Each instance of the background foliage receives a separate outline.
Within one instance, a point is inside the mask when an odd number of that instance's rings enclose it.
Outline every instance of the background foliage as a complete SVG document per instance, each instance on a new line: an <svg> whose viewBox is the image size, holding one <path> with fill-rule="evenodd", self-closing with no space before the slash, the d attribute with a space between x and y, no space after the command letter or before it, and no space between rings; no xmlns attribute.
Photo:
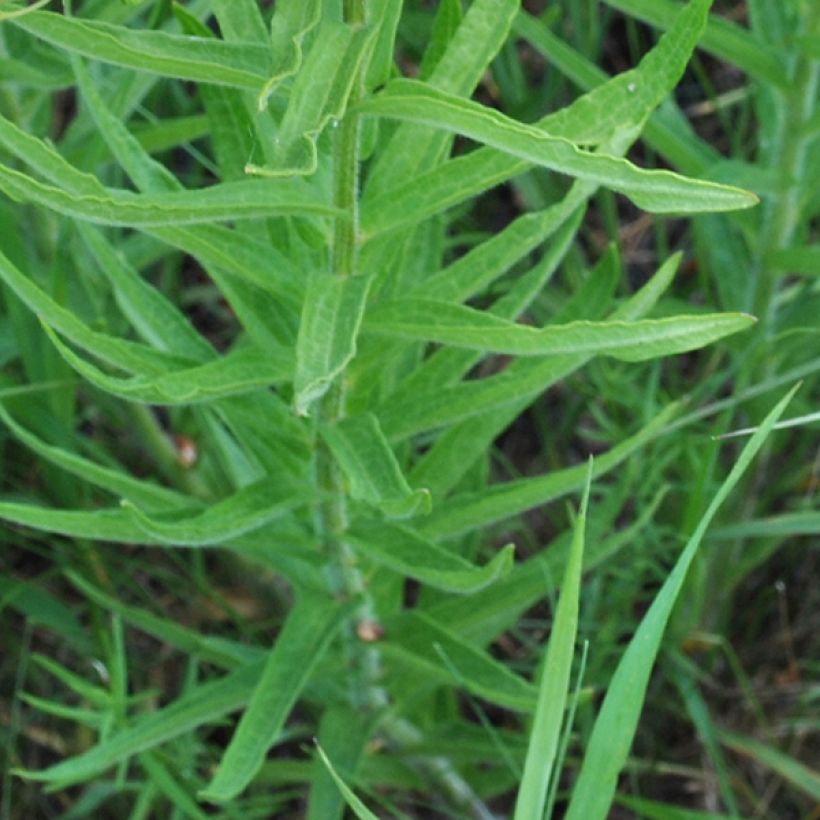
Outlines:
<svg viewBox="0 0 820 820"><path fill-rule="evenodd" d="M820 799L817 740L817 425L820 6L811 0L689 0L456 1L166 0L0 3L0 398L2 485L0 728L4 743L0 817L369 817L644 817L810 817ZM580 492L578 513L561 502Z"/></svg>

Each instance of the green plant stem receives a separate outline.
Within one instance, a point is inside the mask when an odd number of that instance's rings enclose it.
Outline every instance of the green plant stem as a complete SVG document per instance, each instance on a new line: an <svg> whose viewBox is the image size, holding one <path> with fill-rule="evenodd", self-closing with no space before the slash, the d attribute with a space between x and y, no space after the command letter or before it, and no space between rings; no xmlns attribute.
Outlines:
<svg viewBox="0 0 820 820"><path fill-rule="evenodd" d="M775 154L777 172L785 179L786 189L783 195L768 202L763 215L762 239L759 245L755 267L755 288L754 311L761 323L760 332L768 336L773 330L778 273L768 268L767 258L773 251L785 248L792 242L796 228L800 223L800 209L801 179L805 177L808 151L811 140L808 134L808 124L814 112L820 78L820 62L798 53L794 58L791 82L781 98L778 125L779 151ZM803 29L810 32L820 15L816 4L805 12Z"/></svg>
<svg viewBox="0 0 820 820"><path fill-rule="evenodd" d="M330 593L335 597L357 602L351 621L342 631L349 671L348 696L353 707L365 710L375 710L386 706L387 695L378 683L381 666L380 654L372 645L361 640L358 634L359 625L375 621L374 609L354 551L345 538L348 521L346 487L340 468L322 439L317 434L315 455L316 475L320 499L316 523L317 535L329 560L326 573ZM334 204L345 214L335 223L331 256L331 271L333 276L348 277L356 275L358 219L359 140L360 126L359 115L352 110L363 91L363 76L358 76L352 91L347 113L337 127L335 155ZM317 414L317 424L333 424L345 415L345 386L343 375L334 384L320 402ZM364 0L345 0L345 21L351 25L362 25L365 20Z"/></svg>
<svg viewBox="0 0 820 820"><path fill-rule="evenodd" d="M150 409L143 404L129 403L128 409L142 443L153 460L160 473L176 487L196 497L208 499L209 491L195 474L183 468L178 461L178 455L173 443L163 429Z"/></svg>

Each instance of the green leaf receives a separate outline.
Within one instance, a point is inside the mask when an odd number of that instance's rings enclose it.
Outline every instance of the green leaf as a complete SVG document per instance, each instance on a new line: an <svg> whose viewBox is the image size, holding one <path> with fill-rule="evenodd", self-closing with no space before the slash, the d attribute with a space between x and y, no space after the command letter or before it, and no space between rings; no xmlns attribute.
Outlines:
<svg viewBox="0 0 820 820"><path fill-rule="evenodd" d="M795 273L810 276L820 276L820 242L810 245L789 247L772 251L766 258L765 263L775 270L785 273Z"/></svg>
<svg viewBox="0 0 820 820"><path fill-rule="evenodd" d="M569 691L572 662L577 634L580 591L583 562L586 517L592 477L592 461L590 461L580 510L575 524L572 543L562 583L559 602L555 615L545 658L541 667L537 705L530 732L530 740L522 779L515 805L515 820L526 820L543 817L548 789L552 776Z"/></svg>
<svg viewBox="0 0 820 820"><path fill-rule="evenodd" d="M91 383L100 389L131 401L151 404L170 405L212 401L228 396L245 393L290 379L292 367L289 351L269 349L263 353L253 346L244 346L208 363L185 368L179 368L160 374L142 372L128 378L110 376L80 357L61 341L48 325L43 326L55 347L72 368Z"/></svg>
<svg viewBox="0 0 820 820"><path fill-rule="evenodd" d="M379 646L392 667L395 663L393 674L396 679L391 689L412 698L416 696L419 687L442 684L449 686L459 685L474 695L495 704L520 712L530 713L536 704L536 688L486 651L467 642L443 622L426 613L417 610L403 613L385 622L386 639ZM408 674L408 668L414 673Z"/></svg>
<svg viewBox="0 0 820 820"><path fill-rule="evenodd" d="M430 40L424 52L417 76L423 80L429 78L440 61L459 26L463 17L463 12L460 0L443 0L439 4L433 24Z"/></svg>
<svg viewBox="0 0 820 820"><path fill-rule="evenodd" d="M347 804L351 809L359 820L378 820L377 816L368 810L362 801L358 798L339 775L336 771L331 762L317 742L316 745L317 753L344 797Z"/></svg>
<svg viewBox="0 0 820 820"><path fill-rule="evenodd" d="M266 661L264 670L211 783L200 795L202 799L214 802L227 802L239 794L251 781L261 767L268 749L277 741L286 720L317 662L321 658L343 620L339 605L325 597L303 593L286 620Z"/></svg>
<svg viewBox="0 0 820 820"><path fill-rule="evenodd" d="M251 180L221 183L199 190L188 190L154 194L138 194L125 190L109 189L93 194L77 194L43 183L28 175L0 165L0 188L14 200L31 202L63 214L99 224L159 228L169 225L184 225L215 221L229 221L287 214L313 214L319 216L340 216L336 209L323 203L316 194L298 185L299 180L277 180L275 184L269 181Z"/></svg>
<svg viewBox="0 0 820 820"><path fill-rule="evenodd" d="M774 408L740 454L728 477L724 480L657 596L641 622L616 669L593 729L573 791L567 814L567 820L594 820L607 817L615 793L618 776L626 760L637 726L650 676L670 614L686 578L687 573L708 527L717 511L747 468L798 388L794 387Z"/></svg>
<svg viewBox="0 0 820 820"><path fill-rule="evenodd" d="M186 818L193 818L193 820L205 820L209 817L196 804L187 791L171 774L166 766L153 754L144 751L139 757L140 763L148 776L149 780L169 801L177 810L183 813Z"/></svg>
<svg viewBox="0 0 820 820"><path fill-rule="evenodd" d="M265 661L261 660L241 667L217 680L196 686L168 706L137 719L130 725L85 752L40 771L18 770L14 773L27 779L55 783L63 787L91 779L133 755L152 749L168 741L192 731L200 726L218 721L222 716L244 706L249 700L263 673Z"/></svg>
<svg viewBox="0 0 820 820"><path fill-rule="evenodd" d="M812 510L806 510L759 519L755 519L726 526L716 529L709 534L711 539L767 538L771 537L781 538L805 535L820 535L820 511Z"/></svg>
<svg viewBox="0 0 820 820"><path fill-rule="evenodd" d="M519 0L475 0L471 4L429 79L431 86L459 95L469 95L479 82L506 39L519 4ZM371 195L383 193L402 181L413 178L422 168L437 164L450 144L450 136L411 124L400 127L392 137L368 175L368 189Z"/></svg>
<svg viewBox="0 0 820 820"><path fill-rule="evenodd" d="M742 314L681 315L665 319L630 322L611 321L599 322L580 321L537 328L513 323L484 311L427 299L405 299L376 305L367 312L363 331L415 340L431 341L490 352L525 356L566 355L570 354L609 355L621 360L635 362L680 353L699 348L748 327L755 321L753 317Z"/></svg>
<svg viewBox="0 0 820 820"><path fill-rule="evenodd" d="M788 75L778 54L748 30L722 17L712 16L701 39L701 46L722 60L733 63L751 76L785 89L788 85ZM650 24L665 28L670 27L683 5L672 0L604 0L607 4Z"/></svg>
<svg viewBox="0 0 820 820"><path fill-rule="evenodd" d="M339 463L350 484L351 497L377 507L390 517L407 518L420 512L429 513L431 501L429 491L422 489L413 491L402 473L400 466L375 417L368 413L358 416L345 418L333 425L323 425L320 429L321 434Z"/></svg>
<svg viewBox="0 0 820 820"><path fill-rule="evenodd" d="M610 79L590 64L591 85L601 82L601 87L579 98L566 108L542 118L536 125L550 134L585 145L587 140L601 140L605 134L625 131L640 124L673 88L678 81L705 25L709 0L699 0L684 7L668 32L635 69ZM531 164L490 148L484 147L421 173L396 179L395 187L376 196L366 187L362 211L362 230L367 235L377 234L400 224L410 224L477 194L526 170ZM567 51L568 47L542 24L524 13L518 13L515 29L538 46L539 38L549 37L548 59L552 59L557 48Z"/></svg>
<svg viewBox="0 0 820 820"><path fill-rule="evenodd" d="M114 246L106 240L101 231L86 223L78 223L77 228L85 244L112 285L120 308L139 334L152 346L164 351L197 361L206 361L216 356L212 346L193 327L186 317L156 288L147 283Z"/></svg>
<svg viewBox="0 0 820 820"><path fill-rule="evenodd" d="M155 373L170 369L177 369L189 363L186 359L136 343L94 331L69 311L60 305L31 279L18 270L4 254L0 251L0 277L30 310L38 315L43 322L59 331L73 342L110 364L126 370L140 370Z"/></svg>
<svg viewBox="0 0 820 820"><path fill-rule="evenodd" d="M332 755L341 774L347 777L353 776L366 752L368 743L372 737L375 721L362 720L361 712L351 705L341 703L327 706L320 719L317 742ZM313 766L306 820L341 820L344 810L344 799L334 779L321 761L315 760Z"/></svg>
<svg viewBox="0 0 820 820"><path fill-rule="evenodd" d="M0 502L0 519L10 523L57 534L73 537L107 541L122 544L151 544L151 539L136 524L132 516L121 509L107 509L90 511L80 510L63 510L29 504L10 502Z"/></svg>
<svg viewBox="0 0 820 820"><path fill-rule="evenodd" d="M42 458L81 478L86 481L107 491L153 510L168 510L191 504L190 499L180 493L153 483L136 479L121 470L103 466L63 448L48 444L16 422L1 402L0 404L0 419L22 443Z"/></svg>
<svg viewBox="0 0 820 820"><path fill-rule="evenodd" d="M66 573L69 580L80 592L105 610L117 613L126 622L167 645L226 669L233 669L237 666L260 660L265 655L264 650L221 637L206 635L193 628L185 627L171 618L158 616L140 608L125 604L119 597L107 594L90 583L83 576L70 571Z"/></svg>
<svg viewBox="0 0 820 820"><path fill-rule="evenodd" d="M271 51L273 62L270 75L259 93L258 106L260 110L264 109L270 96L284 79L296 72L302 64L302 40L319 22L322 13L321 0L278 0L271 22Z"/></svg>
<svg viewBox="0 0 820 820"><path fill-rule="evenodd" d="M445 386L438 382L417 385L412 394L412 401L395 401L392 395L376 412L386 436L393 441L418 432L463 421L463 426L452 433L453 440L446 445L452 456L445 455L444 460L457 459L467 467L473 462L464 460L464 453L471 448L473 453L483 452L501 431L538 395L551 384L585 364L588 358L584 356L539 359L527 358L514 361L501 373L481 379ZM674 276L680 257L676 255L665 262L650 281L611 315L613 320L631 320L640 317L650 310L668 287ZM431 478L425 477L423 484L434 483Z"/></svg>
<svg viewBox="0 0 820 820"><path fill-rule="evenodd" d="M760 764L770 769L816 801L820 800L820 774L817 770L811 769L792 757L771 746L735 733L718 730L718 737L721 742L737 752L752 758Z"/></svg>
<svg viewBox="0 0 820 820"><path fill-rule="evenodd" d="M146 514L129 502L122 502L128 512L132 514L137 527L158 543L174 546L204 546L218 544L259 528L276 518L282 516L294 507L308 501L304 494L296 495L293 488L283 484L281 478L264 478L211 505L206 510L181 518L177 513L173 518Z"/></svg>
<svg viewBox="0 0 820 820"><path fill-rule="evenodd" d="M583 487L587 469L585 465L578 465L531 478L525 478L494 485L484 490L453 496L445 507L435 511L426 519L418 523L418 528L426 537L447 538L476 530L546 503ZM670 404L634 435L618 443L607 452L595 459L592 470L592 478L597 478L620 464L642 446L660 435L679 408L679 404Z"/></svg>
<svg viewBox="0 0 820 820"><path fill-rule="evenodd" d="M513 548L511 544L496 553L492 560L482 567L476 566L457 554L437 545L411 529L383 522L360 521L354 523L347 537L356 547L373 560L388 567L401 574L446 591L463 594L480 590L508 572L513 562Z"/></svg>
<svg viewBox="0 0 820 820"><path fill-rule="evenodd" d="M327 21L322 24L315 42L294 80L287 107L278 132L273 165L246 165L246 173L275 177L314 174L318 166L316 141L328 123L337 122L344 114L349 96L361 65L372 45L375 30L363 28L355 30L344 24Z"/></svg>
<svg viewBox="0 0 820 820"><path fill-rule="evenodd" d="M135 30L98 21L83 20L50 12L39 11L14 20L14 24L35 36L60 48L106 62L140 71L146 71L180 79L258 90L270 73L270 53L268 49L253 43L229 43L219 40L177 35L155 30Z"/></svg>
<svg viewBox="0 0 820 820"><path fill-rule="evenodd" d="M335 378L339 376L356 353L356 340L364 311L371 279L363 276L341 277L318 274L312 277L306 293L297 342L294 383L296 412L300 415L306 415L312 403L326 393Z"/></svg>
<svg viewBox="0 0 820 820"><path fill-rule="evenodd" d="M643 170L621 158L582 150L566 139L553 137L537 128L517 122L495 110L433 89L418 81L402 79L392 81L381 93L360 103L358 109L366 114L401 119L463 135L530 162L603 185L628 196L638 207L651 212L691 212L731 210L753 206L758 200L754 194L729 186L686 178L666 170Z"/></svg>

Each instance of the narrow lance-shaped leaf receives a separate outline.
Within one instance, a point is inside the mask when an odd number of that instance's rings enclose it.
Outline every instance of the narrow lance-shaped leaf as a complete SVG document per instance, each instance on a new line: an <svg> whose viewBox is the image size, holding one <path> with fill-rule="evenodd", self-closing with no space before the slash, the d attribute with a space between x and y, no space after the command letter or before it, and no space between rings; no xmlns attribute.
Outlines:
<svg viewBox="0 0 820 820"><path fill-rule="evenodd" d="M428 81L430 85L456 95L470 95L507 38L512 22L520 4L519 0L473 0ZM379 194L391 189L400 181L412 178L426 165L438 163L449 146L451 138L448 134L432 132L413 123L399 127L368 174L368 188L371 193Z"/></svg>
<svg viewBox="0 0 820 820"><path fill-rule="evenodd" d="M218 544L258 528L276 518L284 515L294 507L307 501L304 494L297 495L290 486L284 485L280 479L265 478L239 490L204 510L186 518L175 517L170 519L144 513L130 503L125 503L126 509L133 515L136 526L157 542L175 546L201 546Z"/></svg>
<svg viewBox="0 0 820 820"><path fill-rule="evenodd" d="M449 628L447 621L438 620L424 611L413 610L403 612L385 622L386 638L380 645L385 657L395 661L399 669L390 690L414 694L420 685L429 685L435 683L458 684L474 695L495 704L520 712L530 713L537 702L535 687L485 650L469 642ZM414 673L408 675L408 667Z"/></svg>
<svg viewBox="0 0 820 820"><path fill-rule="evenodd" d="M578 98L570 105L539 120L536 126L551 134L585 145L601 142L607 134L622 133L641 124L677 83L705 25L710 0L697 0L684 7L670 29L653 49L645 55L637 68L608 79L599 87ZM412 223L477 194L526 170L530 163L488 147L483 147L414 176L398 180L395 187L375 198L366 188L362 209L361 227L364 234L376 234L400 224ZM547 29L524 13L519 13L515 27L525 34L535 26Z"/></svg>
<svg viewBox="0 0 820 820"><path fill-rule="evenodd" d="M376 305L366 316L363 331L430 341L491 352L525 356L584 354L609 355L625 361L640 361L684 352L707 345L725 336L749 327L755 320L752 316L729 313L671 317L664 319L629 322L613 321L597 322L581 321L538 328L517 324L483 311L463 306L423 299L407 299Z"/></svg>
<svg viewBox="0 0 820 820"><path fill-rule="evenodd" d="M15 773L27 779L55 783L63 787L91 779L131 756L152 748L192 731L200 726L217 721L225 715L243 706L247 703L263 672L265 661L260 659L221 678L195 687L177 700L160 710L138 718L129 726L83 753L40 771L19 770Z"/></svg>
<svg viewBox="0 0 820 820"><path fill-rule="evenodd" d="M38 315L44 323L60 332L76 344L110 364L128 371L140 370L152 374L188 366L189 361L176 355L151 348L145 345L118 338L92 330L74 314L58 303L29 277L25 275L0 251L0 278L30 310Z"/></svg>
<svg viewBox="0 0 820 820"><path fill-rule="evenodd" d="M463 458L463 451L472 447L474 453L481 451L544 389L587 362L585 355L541 358L521 358L514 361L501 373L481 379L464 381L453 386L434 384L416 392L413 403L394 404L391 398L377 413L384 432L391 441L425 430L452 424L457 421L475 421L477 427L471 431L463 426L453 442L458 459ZM679 257L671 257L649 282L613 313L611 318L619 321L638 318L650 310L669 284L674 275ZM480 442L477 451L473 444L474 440Z"/></svg>
<svg viewBox="0 0 820 820"><path fill-rule="evenodd" d="M46 443L17 422L0 402L0 418L18 440L42 458L98 487L142 505L151 510L168 510L191 504L190 499L182 494L156 484L134 478L120 470L103 466L68 450Z"/></svg>
<svg viewBox="0 0 820 820"><path fill-rule="evenodd" d="M425 489L412 490L402 472L401 468L375 417L368 413L358 416L345 418L333 425L325 425L319 430L350 483L350 493L352 498L363 501L377 507L390 517L402 518L411 516L418 512L430 512L430 493Z"/></svg>
<svg viewBox="0 0 820 820"><path fill-rule="evenodd" d="M419 530L429 538L447 538L473 531L549 502L583 487L587 468L582 464L534 477L520 479L491 486L481 491L464 493L451 498L447 504L417 525ZM595 459L592 470L594 479L622 463L640 448L660 435L679 408L679 404L670 404L633 435L617 444L604 454Z"/></svg>
<svg viewBox="0 0 820 820"><path fill-rule="evenodd" d="M316 194L300 185L298 180L279 180L275 184L261 180L249 180L221 183L202 189L153 194L136 194L126 190L108 189L98 194L74 194L60 188L43 183L31 176L4 166L0 166L0 189L13 199L30 202L66 215L101 224L159 228L170 225L186 225L216 221L226 221L282 215L311 214L318 216L340 216L337 210L323 202Z"/></svg>
<svg viewBox="0 0 820 820"><path fill-rule="evenodd" d="M115 612L126 622L170 646L226 669L233 669L242 664L260 660L265 654L261 648L249 646L234 640L203 634L195 628L183 626L172 617L155 615L144 609L126 604L116 595L110 595L99 589L78 573L66 571L67 578L80 592L107 611Z"/></svg>
<svg viewBox="0 0 820 820"><path fill-rule="evenodd" d="M348 786L336 771L331 762L326 755L318 743L316 745L317 753L341 792L347 804L351 809L359 820L378 820L377 816L370 811Z"/></svg>
<svg viewBox="0 0 820 820"><path fill-rule="evenodd" d="M733 64L767 84L773 83L785 89L789 82L788 75L778 54L750 30L719 16L712 15L699 44L722 60ZM681 8L681 4L672 0L604 0L608 5L650 24L669 29Z"/></svg>
<svg viewBox="0 0 820 820"><path fill-rule="evenodd" d="M343 116L351 90L360 68L370 49L375 31L363 28L355 29L340 23L327 22L322 24L314 45L295 78L277 137L274 164L265 166L247 165L246 173L275 177L314 174L318 162L316 141L328 123L337 121Z"/></svg>
<svg viewBox="0 0 820 820"><path fill-rule="evenodd" d="M480 590L508 572L513 562L513 545L508 545L501 550L484 566L478 567L455 553L432 542L413 530L384 522L359 521L353 525L346 537L356 548L373 560L407 576L442 590L464 594Z"/></svg>
<svg viewBox="0 0 820 820"><path fill-rule="evenodd" d="M592 463L590 462L580 510L575 524L572 542L545 658L541 667L538 700L530 734L530 739L523 776L516 801L514 820L527 820L543 817L547 793L551 778L569 691L571 668L577 633L580 590L583 562L586 517L592 476Z"/></svg>
<svg viewBox="0 0 820 820"><path fill-rule="evenodd" d="M270 51L255 43L228 43L220 40L189 37L162 31L130 29L98 21L84 20L55 13L41 11L13 20L15 24L37 37L63 49L120 66L182 79L258 90L268 76L270 69Z"/></svg>
<svg viewBox="0 0 820 820"><path fill-rule="evenodd" d="M381 93L362 102L358 107L363 113L405 120L460 134L536 164L606 186L627 196L640 207L651 212L691 212L730 210L753 206L758 200L754 194L729 186L686 178L666 170L642 170L624 159L582 150L566 139L553 137L538 129L515 121L495 110L433 89L418 81L402 79L392 81Z"/></svg>
<svg viewBox="0 0 820 820"><path fill-rule="evenodd" d="M292 370L290 352L283 348L261 352L256 347L244 346L206 364L171 370L158 375L143 369L128 378L110 376L72 351L47 325L43 326L55 347L72 368L92 384L104 391L128 400L148 404L171 405L213 401L224 397L249 392L291 379Z"/></svg>
<svg viewBox="0 0 820 820"><path fill-rule="evenodd" d="M258 106L261 111L266 107L269 97L283 80L297 71L302 63L302 40L318 23L321 18L321 0L278 0L271 22L271 51L273 63L270 75L259 93Z"/></svg>
<svg viewBox="0 0 820 820"><path fill-rule="evenodd" d="M315 275L310 282L305 297L296 350L296 366L294 379L295 405L298 414L305 415L312 404L328 390L332 382L345 368L356 352L356 342L368 294L370 278L362 276L345 277L324 275Z"/></svg>
<svg viewBox="0 0 820 820"><path fill-rule="evenodd" d="M316 664L322 657L343 620L343 611L335 601L312 594L304 593L290 613L268 657L260 680L221 761L213 780L200 796L212 802L226 802L238 795L251 781L261 767L268 749L277 741L287 718Z"/></svg>
<svg viewBox="0 0 820 820"><path fill-rule="evenodd" d="M593 729L573 791L567 814L567 820L597 820L608 815L616 787L618 776L626 760L638 723L650 676L670 614L686 578L687 573L709 525L723 502L742 476L800 385L789 392L767 416L763 423L743 450L727 478L723 482L671 572L637 629L616 669Z"/></svg>

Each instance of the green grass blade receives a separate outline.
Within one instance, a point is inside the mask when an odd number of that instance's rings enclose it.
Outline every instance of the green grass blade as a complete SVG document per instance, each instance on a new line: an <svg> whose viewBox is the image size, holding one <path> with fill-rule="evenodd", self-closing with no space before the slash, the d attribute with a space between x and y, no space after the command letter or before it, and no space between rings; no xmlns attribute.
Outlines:
<svg viewBox="0 0 820 820"><path fill-rule="evenodd" d="M391 688L413 698L420 688L438 684L451 685L456 683L474 695L495 704L520 712L529 713L535 708L536 691L534 686L483 649L471 644L449 628L447 624L421 611L404 612L385 622L386 636L383 646L385 657L395 669L396 680Z"/></svg>
<svg viewBox="0 0 820 820"><path fill-rule="evenodd" d="M573 791L567 814L567 820L594 820L607 817L616 790L617 778L626 760L639 719L649 679L668 619L686 577L688 569L715 514L747 468L796 391L796 386L774 408L740 454L728 477L724 480L669 576L644 617L618 665L595 723Z"/></svg>
<svg viewBox="0 0 820 820"><path fill-rule="evenodd" d="M331 705L324 711L319 724L318 741L332 756L341 775L349 778L354 775L366 751L373 732L373 721L362 720L359 712L347 704ZM333 778L323 763L316 759L313 766L306 820L341 820L344 812L344 799Z"/></svg>
<svg viewBox="0 0 820 820"><path fill-rule="evenodd" d="M575 524L572 543L541 675L537 705L530 733L530 740L522 779L516 799L514 820L526 820L542 817L558 748L564 714L569 692L571 668L577 634L580 590L583 560L586 518L592 477L592 464L590 461L580 510Z"/></svg>
<svg viewBox="0 0 820 820"><path fill-rule="evenodd" d="M346 802L359 820L378 820L377 816L368 810L362 801L358 798L339 775L336 771L331 762L317 742L316 746L318 755L329 772L343 795Z"/></svg>
<svg viewBox="0 0 820 820"><path fill-rule="evenodd" d="M373 560L386 566L401 574L411 577L442 590L464 594L482 589L507 573L512 565L513 547L509 545L495 554L492 560L480 568L457 554L438 545L409 528L383 522L362 522L354 523L347 537L356 547Z"/></svg>
<svg viewBox="0 0 820 820"><path fill-rule="evenodd" d="M205 635L194 629L182 625L169 618L161 617L139 608L125 604L117 597L106 594L77 573L67 572L68 580L84 595L104 609L118 614L123 620L167 645L229 670L237 666L260 660L264 655L264 650L248 646L235 641L215 636Z"/></svg>
<svg viewBox="0 0 820 820"><path fill-rule="evenodd" d="M723 540L728 539L764 538L772 537L781 538L805 535L820 535L820 511L806 510L742 522L716 529L710 533L710 538Z"/></svg>
<svg viewBox="0 0 820 820"><path fill-rule="evenodd" d="M587 469L584 464L534 477L515 480L492 486L483 491L456 495L440 511L436 510L426 519L417 524L419 531L429 537L446 538L476 530L546 503L583 487ZM607 452L596 458L593 467L593 479L603 475L622 463L640 448L660 435L679 408L679 404L670 404L634 435L618 443Z"/></svg>
<svg viewBox="0 0 820 820"><path fill-rule="evenodd" d="M294 381L295 405L298 414L305 415L312 404L326 392L335 378L341 373L356 353L356 342L371 281L367 276L333 277L318 275L313 277L306 293L296 349L296 361Z"/></svg>
<svg viewBox="0 0 820 820"><path fill-rule="evenodd" d="M645 798L635 798L623 796L619 796L616 802L637 813L641 817L647 820L741 820L739 815L727 815L710 812L686 809L666 803L649 800Z"/></svg>
<svg viewBox="0 0 820 820"><path fill-rule="evenodd" d="M18 775L32 780L56 783L64 786L89 780L135 754L151 749L204 725L218 720L223 716L245 705L261 678L265 662L261 660L242 667L218 680L199 685L168 706L135 720L131 725L85 752L40 771L16 771Z"/></svg>
<svg viewBox="0 0 820 820"><path fill-rule="evenodd" d="M400 466L375 417L368 413L358 416L347 417L333 425L325 425L319 430L349 481L351 497L377 507L390 517L403 518L430 511L430 494L426 489L412 490L402 472Z"/></svg>
<svg viewBox="0 0 820 820"><path fill-rule="evenodd" d="M326 598L304 593L289 615L266 661L263 673L235 732L223 756L213 780L200 796L211 802L227 802L243 791L259 770L269 747L275 743L281 732L285 721L317 662L321 658L342 622L339 605Z"/></svg>
<svg viewBox="0 0 820 820"><path fill-rule="evenodd" d="M403 79L392 81L381 93L362 102L358 108L366 114L405 120L460 134L531 163L606 186L627 196L639 207L650 212L678 213L729 210L751 207L759 201L754 194L729 186L686 178L666 170L643 170L621 158L582 150L566 139L552 137L535 127L524 125L490 108L433 89L418 81Z"/></svg>
<svg viewBox="0 0 820 820"><path fill-rule="evenodd" d="M722 743L737 752L753 759L759 763L775 772L815 801L820 801L820 773L815 769L811 769L787 754L771 746L735 733L718 730L718 738Z"/></svg>
<svg viewBox="0 0 820 820"><path fill-rule="evenodd" d="M99 60L139 71L145 71L179 79L258 90L270 72L270 53L268 49L253 43L228 43L220 40L190 37L159 31L129 29L98 21L82 20L50 12L39 11L14 20L14 24L33 35L62 49Z"/></svg>
<svg viewBox="0 0 820 820"><path fill-rule="evenodd" d="M173 776L164 763L153 753L146 752L139 755L139 760L149 779L160 793L164 794L176 811L182 812L184 817L196 820L207 820L208 816L197 805L195 801L184 788Z"/></svg>

